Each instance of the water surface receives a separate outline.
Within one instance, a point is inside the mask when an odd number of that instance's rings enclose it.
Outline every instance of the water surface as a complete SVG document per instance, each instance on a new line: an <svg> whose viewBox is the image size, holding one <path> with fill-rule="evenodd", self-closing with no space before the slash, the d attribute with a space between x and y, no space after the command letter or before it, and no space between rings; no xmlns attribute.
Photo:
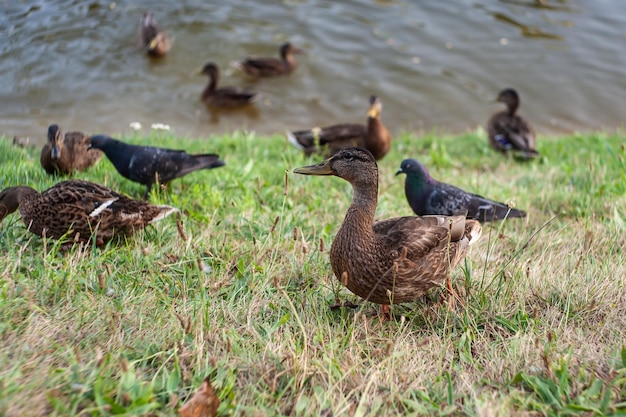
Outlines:
<svg viewBox="0 0 626 417"><path fill-rule="evenodd" d="M236 0L214 2L205 0L120 2L64 0L0 1L0 134L32 137L33 141L43 141L48 124L55 122L68 130L108 133L128 132L130 122L141 122L144 134L152 123L168 123L177 135L203 137L240 128L269 133L341 122L364 122L369 94L380 95L384 104L383 120L393 132L434 129L457 133L481 125L499 106L493 103L498 90L509 85L521 91L522 111L542 134L623 127L626 113L626 1L620 0L458 0L450 1L354 0L350 1L292 0L267 2ZM210 59L223 68L222 84L248 86L263 94L254 111L213 114L198 99L207 80L193 72ZM288 40L307 51L294 75L254 82L228 66L231 61L250 55L276 55L279 44ZM171 54L160 60L148 59L138 46L138 21L142 13L150 8L158 21L175 39Z"/></svg>

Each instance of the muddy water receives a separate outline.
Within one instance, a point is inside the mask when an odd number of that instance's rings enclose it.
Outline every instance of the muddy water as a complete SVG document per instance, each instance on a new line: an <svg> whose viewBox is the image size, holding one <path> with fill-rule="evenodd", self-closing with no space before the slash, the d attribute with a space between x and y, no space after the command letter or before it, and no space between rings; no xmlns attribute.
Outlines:
<svg viewBox="0 0 626 417"><path fill-rule="evenodd" d="M115 134L130 131L129 122L140 122L145 134L153 123L169 124L176 134L200 138L240 127L266 133L333 123L364 121L369 94L380 95L384 104L384 121L392 131L439 129L450 133L482 126L490 113L499 108L492 100L500 88L513 85L521 92L523 112L541 133L583 131L623 126L626 119L626 0L461 0L449 1L365 0L339 1L311 0L259 1L234 0L222 1L193 0L177 2L141 0L130 2L59 0L0 1L0 134L24 136L42 142L48 125L54 121L67 129ZM262 98L251 111L216 114L208 111L198 98L207 80L193 72L209 59L223 67L223 84L246 86L258 90ZM252 81L229 67L229 62L251 54L276 55L278 45L287 40L306 50L297 71L289 77ZM172 53L160 60L149 59L138 47L137 25L143 11L151 9L159 23L175 38Z"/></svg>

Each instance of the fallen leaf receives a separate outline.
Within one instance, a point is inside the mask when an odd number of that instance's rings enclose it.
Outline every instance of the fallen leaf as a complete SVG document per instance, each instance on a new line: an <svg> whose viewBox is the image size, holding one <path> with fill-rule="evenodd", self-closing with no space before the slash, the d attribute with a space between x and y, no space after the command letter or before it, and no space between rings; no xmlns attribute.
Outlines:
<svg viewBox="0 0 626 417"><path fill-rule="evenodd" d="M216 416L219 405L219 400L209 381L209 377L207 377L198 389L193 395L178 411L179 415L182 417L212 417Z"/></svg>

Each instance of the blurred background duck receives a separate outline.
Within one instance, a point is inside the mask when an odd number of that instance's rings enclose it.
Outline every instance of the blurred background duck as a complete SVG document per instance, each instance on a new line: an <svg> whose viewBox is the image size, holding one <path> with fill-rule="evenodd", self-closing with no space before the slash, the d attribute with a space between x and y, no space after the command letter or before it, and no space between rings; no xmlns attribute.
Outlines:
<svg viewBox="0 0 626 417"><path fill-rule="evenodd" d="M178 210L168 206L158 206L126 197L98 184L77 180L67 180L59 183L40 193L28 186L20 186L7 188L0 193L0 223L9 214L19 209L22 219L28 230L37 235L55 239L66 238L70 241L89 242L95 233L96 244L101 245L118 235L130 235Z"/></svg>
<svg viewBox="0 0 626 417"><path fill-rule="evenodd" d="M297 63L293 55L296 54L303 54L302 50L294 46L290 43L286 42L279 47L280 58L270 57L248 57L243 60L235 62L235 67L252 76L257 77L269 77L288 74L297 68Z"/></svg>
<svg viewBox="0 0 626 417"><path fill-rule="evenodd" d="M330 260L335 277L351 291L365 300L383 305L383 310L387 310L389 304L409 302L424 294L427 290L444 282L449 276L449 272L464 258L469 245L477 241L481 233L481 226L476 220L466 220L464 211L452 217L440 216L419 217L413 216L395 218L374 222L377 205L378 191L378 169L373 154L362 148L347 148L318 164L294 169L294 173L309 175L330 175L337 176L349 182L353 189L352 202L331 245Z"/></svg>
<svg viewBox="0 0 626 417"><path fill-rule="evenodd" d="M225 87L217 88L220 76L220 72L218 66L212 62L208 62L201 68L200 73L209 77L209 82L202 94L201 99L208 105L217 108L230 108L248 105L253 103L257 97L257 93L249 90L229 86Z"/></svg>
<svg viewBox="0 0 626 417"><path fill-rule="evenodd" d="M320 128L290 132L286 133L288 141L298 148L304 151L307 156L317 152L323 153L328 157L343 149L351 147L362 147L370 151L376 160L380 160L389 152L391 145L391 135L381 120L382 104L380 98L371 95L366 124L338 124Z"/></svg>
<svg viewBox="0 0 626 417"><path fill-rule="evenodd" d="M89 149L90 137L78 132L69 132L64 135L60 127L56 124L49 125L47 136L47 142L43 147L41 152L40 161L42 166L47 173L51 175L66 175L71 174L77 171L81 172L93 166L103 155L102 151Z"/></svg>
<svg viewBox="0 0 626 417"><path fill-rule="evenodd" d="M499 92L496 101L504 103L507 108L492 115L487 124L486 128L490 145L496 150L505 153L511 152L517 157L521 159L531 159L540 155L535 149L535 135L529 122L516 113L520 105L520 100L519 95L515 89L507 88Z"/></svg>
<svg viewBox="0 0 626 417"><path fill-rule="evenodd" d="M428 171L421 163L414 159L404 159L395 175L405 174L405 193L407 201L416 215L452 215L460 210L467 210L467 217L485 222L517 217L526 217L526 212L510 207L505 204L488 199L476 194L469 193L450 184L438 181L431 177Z"/></svg>
<svg viewBox="0 0 626 417"><path fill-rule="evenodd" d="M171 40L167 33L162 30L157 24L151 12L145 12L140 19L140 31L143 45L148 55L155 57L160 57L165 55L171 48Z"/></svg>

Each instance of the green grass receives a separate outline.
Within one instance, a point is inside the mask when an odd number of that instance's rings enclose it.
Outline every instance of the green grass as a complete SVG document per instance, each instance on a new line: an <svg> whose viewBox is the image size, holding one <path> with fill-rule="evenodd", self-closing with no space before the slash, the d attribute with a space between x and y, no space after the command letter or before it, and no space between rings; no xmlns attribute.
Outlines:
<svg viewBox="0 0 626 417"><path fill-rule="evenodd" d="M485 226L482 240L470 250L464 266L452 272L453 283L464 302L452 311L440 301L446 291L437 288L417 302L393 306L394 320L382 324L375 314L379 306L363 302L339 285L329 266L329 247L351 199L350 186L339 178L294 176L291 169L320 160L305 158L281 137L258 137L242 133L199 140L180 139L166 134L123 138L128 141L219 153L228 164L223 168L193 173L152 194L151 201L181 208L183 233L179 233L174 216L126 240L100 248L73 248L65 253L55 241L44 241L26 231L17 214L9 215L0 226L0 415L172 415L208 375L221 401L221 415L275 416L458 415L496 416L525 415L623 415L626 411L626 169L623 135L603 133L540 139L542 160L521 164L491 152L481 132L452 137L399 135L389 156L381 162L378 219L411 214L403 193L403 178L393 176L404 157L415 157L427 165L434 177L529 211L529 217ZM39 149L13 147L8 140L0 140L0 189L23 183L42 190L57 182L38 166ZM76 175L139 198L145 188L120 177L105 157L92 171ZM360 304L359 309L330 309L337 300Z"/></svg>

